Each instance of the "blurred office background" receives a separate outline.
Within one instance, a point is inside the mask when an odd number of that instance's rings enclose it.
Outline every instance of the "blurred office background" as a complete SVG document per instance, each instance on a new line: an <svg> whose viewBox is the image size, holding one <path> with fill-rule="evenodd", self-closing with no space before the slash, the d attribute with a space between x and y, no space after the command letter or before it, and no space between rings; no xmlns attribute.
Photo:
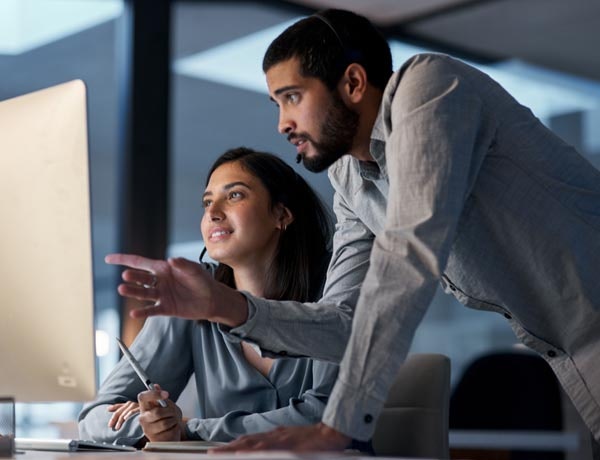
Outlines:
<svg viewBox="0 0 600 460"><path fill-rule="evenodd" d="M115 293L118 272L102 263L104 254L122 249L128 223L122 216L136 202L124 196L129 170L123 158L133 159L133 168L144 168L143 146L132 157L131 136L132 117L148 118L154 115L131 109L132 83L149 86L140 95L168 121L159 137L164 143L165 203L157 201L167 214L155 213L160 245L146 255L165 252L195 259L203 248L198 225L202 214L201 199L207 169L216 157L226 149L242 145L277 153L291 162L295 151L276 131L277 111L267 94L261 67L262 56L269 42L289 24L321 7L336 6L352 9L371 18L390 39L395 68L413 54L424 51L437 51L453 54L481 68L506 87L521 102L530 107L547 126L578 148L595 167L600 167L600 62L597 49L600 26L600 4L594 0L428 0L181 1L153 2L114 0L0 0L0 101L74 78L83 78L88 87L90 151L95 268L97 349L100 382L120 357L113 337L125 332L132 338L139 325L122 323L122 306ZM415 338L412 351L441 352L451 357L453 385L459 380L466 366L481 354L518 347L512 331L500 315L471 311L439 292ZM17 415L22 436L54 436L63 425L71 426L80 404L20 404ZM154 22L158 3L171 14L167 19L170 37L139 38L132 32L132 14L146 14ZM146 47L150 55L157 43L167 44L169 51L162 77L157 79L152 66L134 63L134 56ZM293 164L330 204L333 193L325 174L312 174ZM139 231L131 238L145 243L128 247L148 248L154 228ZM158 90L154 107L152 83L167 83L167 90ZM153 156L151 141L147 159L150 166L162 168ZM146 190L149 210L157 198L154 190ZM154 139L155 131L136 133L137 139Z"/></svg>

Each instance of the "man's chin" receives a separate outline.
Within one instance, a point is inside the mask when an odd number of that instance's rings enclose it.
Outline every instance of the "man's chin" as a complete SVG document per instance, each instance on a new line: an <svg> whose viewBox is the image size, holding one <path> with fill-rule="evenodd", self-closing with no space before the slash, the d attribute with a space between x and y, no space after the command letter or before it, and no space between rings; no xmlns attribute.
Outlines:
<svg viewBox="0 0 600 460"><path fill-rule="evenodd" d="M337 155L317 153L311 156L304 155L302 158L302 162L305 168L310 171L316 173L323 172L344 155L342 154Z"/></svg>
<svg viewBox="0 0 600 460"><path fill-rule="evenodd" d="M315 173L319 173L327 169L328 165L325 165L320 162L313 159L303 158L302 162L305 168L309 171Z"/></svg>

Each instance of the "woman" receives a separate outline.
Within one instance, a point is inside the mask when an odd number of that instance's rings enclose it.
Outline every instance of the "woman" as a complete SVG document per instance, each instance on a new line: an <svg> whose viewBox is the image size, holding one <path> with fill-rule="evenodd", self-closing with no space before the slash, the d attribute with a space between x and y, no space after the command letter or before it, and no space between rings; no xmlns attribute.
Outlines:
<svg viewBox="0 0 600 460"><path fill-rule="evenodd" d="M337 374L337 366L304 358L296 359L286 358L274 360L260 357L250 343L227 340L215 323L157 316L148 319L130 349L152 380L159 383L155 391L146 391L128 362L122 359L104 382L95 401L84 406L79 418L80 438L140 446L148 440L155 441L204 440L227 441L244 434L269 430L277 426L309 424L319 421ZM220 264L216 267L205 264L217 280L233 288L266 298L305 301L316 300L319 294L329 253L330 229L328 214L319 199L305 181L280 159L272 155L238 147L225 153L211 167L203 200L205 212L201 224L201 230L208 255ZM148 300L161 298L161 293L177 291L170 262L127 255L107 256L107 262L127 265L119 291L123 295ZM201 417L183 421L179 406L174 403L193 373L195 377ZM159 407L158 399L167 399L167 408Z"/></svg>

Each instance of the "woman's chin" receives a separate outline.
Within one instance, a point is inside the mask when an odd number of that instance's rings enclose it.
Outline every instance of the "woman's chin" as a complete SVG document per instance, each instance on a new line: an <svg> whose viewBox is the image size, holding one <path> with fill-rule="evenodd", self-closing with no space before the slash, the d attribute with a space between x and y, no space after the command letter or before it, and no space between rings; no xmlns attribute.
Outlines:
<svg viewBox="0 0 600 460"><path fill-rule="evenodd" d="M214 261L220 264L230 265L232 261L231 257L226 253L223 251L213 251L211 254L211 251L207 251L208 256Z"/></svg>

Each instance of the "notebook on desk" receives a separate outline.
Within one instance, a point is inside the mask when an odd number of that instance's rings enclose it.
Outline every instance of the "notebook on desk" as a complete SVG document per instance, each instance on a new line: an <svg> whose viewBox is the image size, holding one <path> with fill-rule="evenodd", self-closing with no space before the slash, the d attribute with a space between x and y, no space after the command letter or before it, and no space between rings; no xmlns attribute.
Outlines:
<svg viewBox="0 0 600 460"><path fill-rule="evenodd" d="M70 452L93 451L131 451L135 452L137 449L133 447L119 444L114 444L89 440L67 439L48 439L26 438L17 438L15 440L15 446L16 450L29 450L52 451Z"/></svg>

